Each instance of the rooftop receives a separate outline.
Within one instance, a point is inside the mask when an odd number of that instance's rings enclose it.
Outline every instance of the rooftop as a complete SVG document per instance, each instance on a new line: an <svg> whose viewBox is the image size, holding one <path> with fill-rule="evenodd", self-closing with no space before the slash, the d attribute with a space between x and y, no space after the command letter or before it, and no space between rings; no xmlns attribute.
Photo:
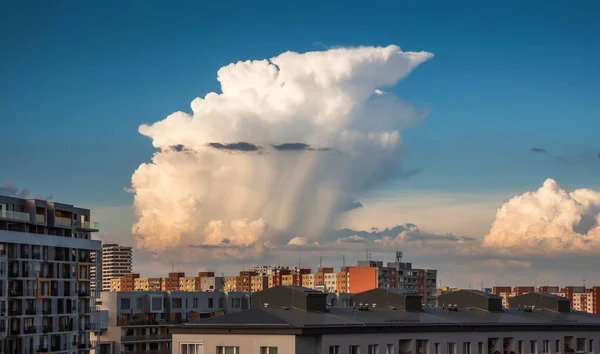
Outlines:
<svg viewBox="0 0 600 354"><path fill-rule="evenodd" d="M368 311L360 311L355 308L333 308L325 312L305 311L296 308L282 307L253 308L237 313L188 323L171 328L173 333L228 333L287 331L298 334L304 334L340 331L344 333L353 332L384 331L393 332L434 326L436 331L471 331L475 327L482 326L491 330L495 327L505 330L509 327L518 330L564 330L567 326L569 330L590 329L600 330L600 316L579 312L560 313L542 310L527 312L516 309L507 309L502 312L490 312L478 309L462 310L454 312L438 308L426 308L421 312L410 312L381 308L373 308Z"/></svg>

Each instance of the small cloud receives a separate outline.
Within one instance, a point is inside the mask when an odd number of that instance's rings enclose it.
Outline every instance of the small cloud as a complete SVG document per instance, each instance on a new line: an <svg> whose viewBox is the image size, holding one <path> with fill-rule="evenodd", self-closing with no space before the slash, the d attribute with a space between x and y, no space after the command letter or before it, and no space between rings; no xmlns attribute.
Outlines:
<svg viewBox="0 0 600 354"><path fill-rule="evenodd" d="M366 240L366 238L358 235L353 235L346 237L336 240L336 243L340 244L341 243L364 243Z"/></svg>
<svg viewBox="0 0 600 354"><path fill-rule="evenodd" d="M0 195L2 195L14 197L25 198L29 195L30 191L29 188L25 188L19 191L19 189L14 185L10 182L6 182L1 186L0 187Z"/></svg>
<svg viewBox="0 0 600 354"><path fill-rule="evenodd" d="M346 199L348 200L343 201L340 206L339 209L341 212L345 212L350 211L355 209L364 208L363 204L359 201L354 201L350 199Z"/></svg>
<svg viewBox="0 0 600 354"><path fill-rule="evenodd" d="M309 149L311 147L307 144L301 143L283 143L285 144L273 145L272 146L273 148L279 151L305 151Z"/></svg>
<svg viewBox="0 0 600 354"><path fill-rule="evenodd" d="M176 144L178 145L170 146L169 149L178 152L189 151L191 150L189 149L182 144Z"/></svg>
<svg viewBox="0 0 600 354"><path fill-rule="evenodd" d="M228 144L224 144L216 142L212 142L214 143L209 143L208 146L217 149L222 150L235 151L248 152L257 151L261 148L253 144L246 142L241 142Z"/></svg>
<svg viewBox="0 0 600 354"><path fill-rule="evenodd" d="M289 246L308 246L310 245L319 246L319 243L317 242L313 242L311 243L309 239L305 237L302 237L298 236L293 238L286 244Z"/></svg>
<svg viewBox="0 0 600 354"><path fill-rule="evenodd" d="M532 152L537 153L546 153L547 151L546 149L542 148L533 147L529 150Z"/></svg>

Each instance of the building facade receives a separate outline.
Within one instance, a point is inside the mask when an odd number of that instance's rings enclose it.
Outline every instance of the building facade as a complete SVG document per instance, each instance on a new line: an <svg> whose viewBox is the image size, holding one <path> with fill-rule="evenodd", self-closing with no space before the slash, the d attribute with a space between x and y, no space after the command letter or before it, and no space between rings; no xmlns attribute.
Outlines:
<svg viewBox="0 0 600 354"><path fill-rule="evenodd" d="M90 210L60 203L0 196L0 353L41 353L45 352L88 353L94 347L89 337L96 324L95 297L91 290L91 254L101 250L100 241L92 240L91 233L98 231L98 224L91 221Z"/></svg>
<svg viewBox="0 0 600 354"><path fill-rule="evenodd" d="M98 272L95 265L96 261L96 255L92 253L92 264L91 271L92 279L95 280L96 278L101 279L102 291L111 291L111 279L121 278L126 274L132 273L132 247L126 247L115 244L104 244L102 247L100 266ZM94 285L95 281L91 284ZM92 290L95 290L93 286Z"/></svg>
<svg viewBox="0 0 600 354"><path fill-rule="evenodd" d="M422 307L422 296L397 289L375 289L356 295L353 307L339 307L327 308L327 296L303 288L281 289L274 288L253 295L251 310L172 327L173 354L206 353L270 353L303 354L307 353L336 354L409 354L485 354L504 353L527 354L552 354L575 353L598 354L600 345L600 317L570 310L568 299L543 297L519 297L516 308L502 309L501 297L476 291L464 291L446 294L440 301L456 304L450 307Z"/></svg>
<svg viewBox="0 0 600 354"><path fill-rule="evenodd" d="M250 299L249 294L232 292L227 294L220 292L190 292L135 291L131 292L102 292L99 304L101 319L100 332L92 338L99 343L98 354L125 354L134 353L171 354L171 336L167 328L173 325L242 311L250 307Z"/></svg>

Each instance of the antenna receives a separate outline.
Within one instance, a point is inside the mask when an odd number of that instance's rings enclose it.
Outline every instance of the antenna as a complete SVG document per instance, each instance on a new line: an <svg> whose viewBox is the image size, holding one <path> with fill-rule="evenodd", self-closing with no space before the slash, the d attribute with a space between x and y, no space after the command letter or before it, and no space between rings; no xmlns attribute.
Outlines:
<svg viewBox="0 0 600 354"><path fill-rule="evenodd" d="M586 278L584 275L582 278L583 283L583 287L586 288Z"/></svg>
<svg viewBox="0 0 600 354"><path fill-rule="evenodd" d="M301 260L299 255L298 260L298 271L300 271L301 265Z"/></svg>
<svg viewBox="0 0 600 354"><path fill-rule="evenodd" d="M319 268L322 269L323 256L320 256L319 258L320 262L319 264Z"/></svg>
<svg viewBox="0 0 600 354"><path fill-rule="evenodd" d="M401 263L402 261L403 255L402 251L397 250L396 253L396 261L397 263Z"/></svg>

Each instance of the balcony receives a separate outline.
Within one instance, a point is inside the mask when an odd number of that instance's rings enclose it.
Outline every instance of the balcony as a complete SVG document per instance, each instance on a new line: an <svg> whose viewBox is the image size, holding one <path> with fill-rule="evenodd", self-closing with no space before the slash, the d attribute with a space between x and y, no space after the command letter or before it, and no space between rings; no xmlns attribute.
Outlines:
<svg viewBox="0 0 600 354"><path fill-rule="evenodd" d="M45 224L46 220L45 222L45 215L36 214L36 223L40 223Z"/></svg>
<svg viewBox="0 0 600 354"><path fill-rule="evenodd" d="M169 349L161 349L159 350L150 350L130 351L121 351L121 354L171 354L173 350Z"/></svg>
<svg viewBox="0 0 600 354"><path fill-rule="evenodd" d="M52 326L48 325L44 326L43 327L43 333L48 333L52 332Z"/></svg>
<svg viewBox="0 0 600 354"><path fill-rule="evenodd" d="M29 309L25 309L27 310L25 311L27 315L35 315L36 313L36 309L34 308L27 308Z"/></svg>
<svg viewBox="0 0 600 354"><path fill-rule="evenodd" d="M73 223L72 224L72 220L69 218L59 217L55 217L54 225L57 226L66 227L71 228Z"/></svg>
<svg viewBox="0 0 600 354"><path fill-rule="evenodd" d="M82 222L78 229L89 231L95 231L95 232L99 231L99 224L98 222L84 221L86 222Z"/></svg>
<svg viewBox="0 0 600 354"><path fill-rule="evenodd" d="M48 347L46 346L39 346L37 349L37 353L48 353L49 351L48 352Z"/></svg>
<svg viewBox="0 0 600 354"><path fill-rule="evenodd" d="M36 332L36 328L33 326L29 326L24 329L24 333L27 334L35 334Z"/></svg>
<svg viewBox="0 0 600 354"><path fill-rule="evenodd" d="M21 212L17 211L4 210L0 210L0 218L5 219L14 220L24 222L31 222L31 215L28 213Z"/></svg>

